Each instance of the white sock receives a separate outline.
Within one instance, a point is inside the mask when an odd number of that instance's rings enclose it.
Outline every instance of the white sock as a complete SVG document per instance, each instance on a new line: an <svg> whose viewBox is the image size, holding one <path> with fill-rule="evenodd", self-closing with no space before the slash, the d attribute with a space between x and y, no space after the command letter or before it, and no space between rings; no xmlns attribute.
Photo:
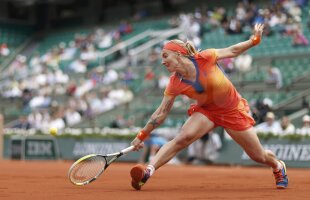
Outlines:
<svg viewBox="0 0 310 200"><path fill-rule="evenodd" d="M147 168L148 169L150 170L150 176L152 176L154 174L155 170L154 166L150 165L148 165Z"/></svg>
<svg viewBox="0 0 310 200"><path fill-rule="evenodd" d="M273 171L276 172L277 172L283 168L283 165L278 161L277 160L277 164L276 168L273 168Z"/></svg>

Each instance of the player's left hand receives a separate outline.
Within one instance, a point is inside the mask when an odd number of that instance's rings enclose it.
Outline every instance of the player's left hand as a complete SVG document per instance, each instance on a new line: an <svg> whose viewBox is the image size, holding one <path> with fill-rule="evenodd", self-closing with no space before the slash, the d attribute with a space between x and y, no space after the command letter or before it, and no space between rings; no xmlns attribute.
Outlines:
<svg viewBox="0 0 310 200"><path fill-rule="evenodd" d="M253 35L262 36L262 35L264 28L264 24L255 24L254 27L253 31Z"/></svg>

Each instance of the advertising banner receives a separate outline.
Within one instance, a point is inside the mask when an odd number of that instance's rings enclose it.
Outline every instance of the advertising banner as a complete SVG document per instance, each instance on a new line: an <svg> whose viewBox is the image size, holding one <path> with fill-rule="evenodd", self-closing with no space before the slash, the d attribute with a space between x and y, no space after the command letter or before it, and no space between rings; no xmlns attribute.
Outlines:
<svg viewBox="0 0 310 200"><path fill-rule="evenodd" d="M42 136L40 137L32 136L26 137L6 137L4 141L4 157L15 159L54 159L75 160L85 155L94 153L99 154L104 154L113 153L121 150L131 145L130 144L131 140L121 139L91 138L61 137L56 137ZM292 140L287 139L273 138L274 139L260 140L265 149L269 149L275 153L278 159L285 161L288 167L310 167L310 139ZM213 161L214 164L236 165L259 165L259 164L251 160L248 156L238 144L232 140L224 140L222 147L218 152L217 157ZM137 162L141 152L131 152L127 155L119 159L122 161ZM183 155L186 159L186 151L182 151Z"/></svg>
<svg viewBox="0 0 310 200"><path fill-rule="evenodd" d="M290 167L310 167L310 140L308 139L297 140L293 141L285 139L271 139L267 140L260 140L265 149L272 150L270 151L274 152L278 159L285 161L286 165ZM252 165L259 165L251 160L248 156L238 144L232 140L226 140L224 143L217 160L215 160L215 163L222 164L231 164Z"/></svg>

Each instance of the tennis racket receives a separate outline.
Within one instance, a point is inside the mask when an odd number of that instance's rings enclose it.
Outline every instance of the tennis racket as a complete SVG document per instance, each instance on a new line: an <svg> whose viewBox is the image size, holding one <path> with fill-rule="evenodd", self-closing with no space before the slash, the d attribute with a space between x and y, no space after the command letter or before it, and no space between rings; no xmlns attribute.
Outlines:
<svg viewBox="0 0 310 200"><path fill-rule="evenodd" d="M70 168L68 174L68 176L71 182L76 185L80 186L88 184L97 179L107 168L110 164L123 155L128 153L132 151L134 148L134 146L129 146L131 147L126 148L119 152L105 155L95 154L90 154L83 157L74 162Z"/></svg>

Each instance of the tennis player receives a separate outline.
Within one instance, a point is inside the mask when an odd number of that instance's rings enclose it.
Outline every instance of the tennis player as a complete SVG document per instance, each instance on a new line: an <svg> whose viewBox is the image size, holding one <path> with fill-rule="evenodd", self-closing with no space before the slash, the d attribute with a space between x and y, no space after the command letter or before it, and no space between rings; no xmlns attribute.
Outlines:
<svg viewBox="0 0 310 200"><path fill-rule="evenodd" d="M165 90L163 99L160 105L150 118L146 125L137 135L131 144L135 146L135 151L143 147L143 142L155 128L162 124L172 107L176 96L181 95L185 95L192 99L196 100L196 104L189 107L188 112L189 117L176 137L162 147L151 161L147 167L140 164L133 167L130 172L132 179L132 186L138 191L153 174L158 169L170 160L180 151L185 148L211 130L217 126L222 126L233 139L241 146L251 159L257 162L271 167L276 181L276 187L280 189L288 187L288 179L284 162L276 159L275 155L270 150L264 150L259 140L253 127L255 123L252 117L248 114L249 108L247 101L241 97L233 85L225 75L217 64L220 59L236 57L245 51L259 44L261 40L264 24L256 24L253 30L253 34L249 40L221 49L208 49L198 52L190 42L183 42L179 40L172 40L165 44L161 53L162 63L171 74L169 83Z"/></svg>

